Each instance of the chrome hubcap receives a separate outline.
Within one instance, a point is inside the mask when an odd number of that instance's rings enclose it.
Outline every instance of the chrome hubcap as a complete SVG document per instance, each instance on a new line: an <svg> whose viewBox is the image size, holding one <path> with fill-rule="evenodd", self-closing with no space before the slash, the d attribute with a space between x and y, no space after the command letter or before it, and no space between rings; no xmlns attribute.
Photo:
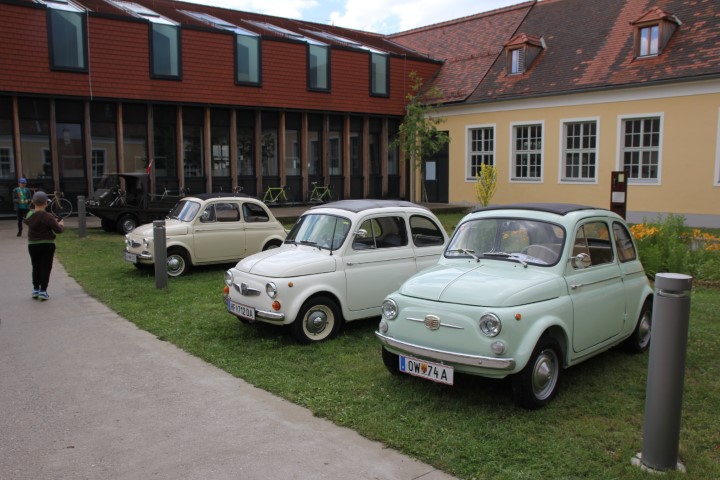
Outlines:
<svg viewBox="0 0 720 480"><path fill-rule="evenodd" d="M168 273L171 275L177 274L182 271L184 264L183 258L176 256L172 256L167 259L167 265Z"/></svg>
<svg viewBox="0 0 720 480"><path fill-rule="evenodd" d="M533 391L538 399L545 399L551 394L557 381L558 369L557 358L553 350L544 350L539 356L536 361L532 377Z"/></svg>
<svg viewBox="0 0 720 480"><path fill-rule="evenodd" d="M648 344L650 340L651 330L651 317L649 313L645 313L640 321L639 330L639 345L643 348Z"/></svg>

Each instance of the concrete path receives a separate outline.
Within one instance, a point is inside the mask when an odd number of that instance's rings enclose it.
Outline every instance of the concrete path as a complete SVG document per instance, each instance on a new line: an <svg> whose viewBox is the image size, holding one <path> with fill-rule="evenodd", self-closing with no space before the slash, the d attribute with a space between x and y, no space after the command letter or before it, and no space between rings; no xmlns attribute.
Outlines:
<svg viewBox="0 0 720 480"><path fill-rule="evenodd" d="M31 299L30 263L26 245L26 235L18 239L13 221L0 221L0 480L86 479L91 480L194 479L344 479L404 479L440 480L452 477L329 422L312 416L307 410L259 390L141 330L84 293L56 260L48 289L52 300L41 302Z"/></svg>

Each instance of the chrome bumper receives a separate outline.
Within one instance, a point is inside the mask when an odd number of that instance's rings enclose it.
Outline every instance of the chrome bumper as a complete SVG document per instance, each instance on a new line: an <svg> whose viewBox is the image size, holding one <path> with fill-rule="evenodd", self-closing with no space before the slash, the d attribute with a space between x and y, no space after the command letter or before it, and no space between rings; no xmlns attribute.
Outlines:
<svg viewBox="0 0 720 480"><path fill-rule="evenodd" d="M499 358L475 355L471 355L432 349L393 339L376 330L375 334L382 344L401 351L408 354L458 365L462 365L474 367L501 370L511 370L515 368L516 363L513 358Z"/></svg>
<svg viewBox="0 0 720 480"><path fill-rule="evenodd" d="M151 262L153 261L153 257L151 254L147 253L143 253L137 254L133 252L130 252L127 248L126 250L125 248L124 253L128 253L134 255L136 255L137 259L140 260L147 262Z"/></svg>

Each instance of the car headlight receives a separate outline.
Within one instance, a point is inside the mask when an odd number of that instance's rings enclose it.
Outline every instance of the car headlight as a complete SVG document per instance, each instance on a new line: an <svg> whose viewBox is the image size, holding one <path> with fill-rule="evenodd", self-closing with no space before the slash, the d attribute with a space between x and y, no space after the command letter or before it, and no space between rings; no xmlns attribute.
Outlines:
<svg viewBox="0 0 720 480"><path fill-rule="evenodd" d="M394 320L398 315L398 307L395 301L391 299L386 299L382 304L382 312L383 316L389 320Z"/></svg>
<svg viewBox="0 0 720 480"><path fill-rule="evenodd" d="M149 243L149 239L146 237L144 237L142 241L143 247L146 248L148 247Z"/></svg>
<svg viewBox="0 0 720 480"><path fill-rule="evenodd" d="M277 287L273 282L270 282L266 283L266 293L271 299L275 299L277 295Z"/></svg>
<svg viewBox="0 0 720 480"><path fill-rule="evenodd" d="M231 286L233 282L233 276L232 272L228 270L228 271L225 272L224 278L224 282L227 286Z"/></svg>
<svg viewBox="0 0 720 480"><path fill-rule="evenodd" d="M496 315L492 314L485 314L480 318L479 325L480 329L485 336L491 337L495 337L500 333L502 328L502 324L500 320Z"/></svg>

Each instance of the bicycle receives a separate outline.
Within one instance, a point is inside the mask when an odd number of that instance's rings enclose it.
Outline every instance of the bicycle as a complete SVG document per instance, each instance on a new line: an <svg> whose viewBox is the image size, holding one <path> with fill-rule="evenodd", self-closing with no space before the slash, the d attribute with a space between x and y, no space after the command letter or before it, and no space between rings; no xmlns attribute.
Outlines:
<svg viewBox="0 0 720 480"><path fill-rule="evenodd" d="M48 194L48 199L50 200L49 207L50 212L54 215L59 218L65 218L71 215L73 211L72 203L68 200L63 197L63 192L56 191L52 194Z"/></svg>
<svg viewBox="0 0 720 480"><path fill-rule="evenodd" d="M268 187L263 196L262 201L267 205L276 205L282 202L287 202L286 190L287 190L285 185L283 185L279 187Z"/></svg>
<svg viewBox="0 0 720 480"><path fill-rule="evenodd" d="M332 196L331 185L326 185L318 186L316 182L312 182L313 187L309 196L307 204L314 203L323 203L332 200Z"/></svg>

